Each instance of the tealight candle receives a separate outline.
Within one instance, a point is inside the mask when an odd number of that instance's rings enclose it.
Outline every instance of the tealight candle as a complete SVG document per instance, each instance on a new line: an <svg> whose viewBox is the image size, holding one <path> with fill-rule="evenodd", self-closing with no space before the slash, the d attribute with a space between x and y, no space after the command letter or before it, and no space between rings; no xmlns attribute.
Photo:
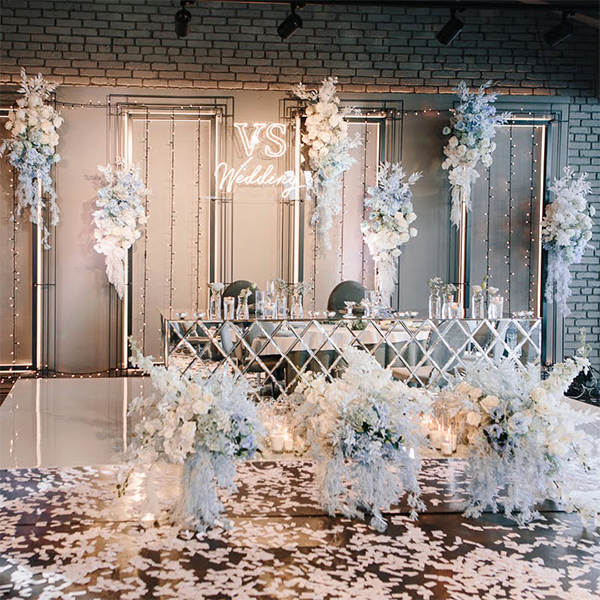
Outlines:
<svg viewBox="0 0 600 600"><path fill-rule="evenodd" d="M430 438L431 444L436 450L440 450L444 437L444 432L438 429L430 430Z"/></svg>
<svg viewBox="0 0 600 600"><path fill-rule="evenodd" d="M294 448L294 444L292 436L291 437L289 434L284 436L283 443L285 452L292 452Z"/></svg>
<svg viewBox="0 0 600 600"><path fill-rule="evenodd" d="M445 441L441 443L441 451L444 456L451 456L453 452L452 447L452 442L448 441Z"/></svg>
<svg viewBox="0 0 600 600"><path fill-rule="evenodd" d="M274 452L279 453L283 452L284 448L284 435L280 433L275 433L271 435L271 447Z"/></svg>

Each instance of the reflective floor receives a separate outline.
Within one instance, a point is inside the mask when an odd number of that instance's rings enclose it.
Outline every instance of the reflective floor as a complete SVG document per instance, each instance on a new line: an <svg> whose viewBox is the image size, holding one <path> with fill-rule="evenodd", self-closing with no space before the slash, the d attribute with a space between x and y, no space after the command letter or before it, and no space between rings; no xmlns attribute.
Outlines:
<svg viewBox="0 0 600 600"><path fill-rule="evenodd" d="M0 468L69 467L115 464L121 462L134 421L127 414L128 402L139 395L153 393L149 378L128 378L60 379L21 379L16 382L11 392L0 407ZM575 408L600 412L600 408L594 407L575 400L569 400ZM437 452L431 451L424 454L432 457L439 456ZM600 429L592 424L593 431L600 437ZM458 458L464 456L464 448L459 448ZM267 458L282 458L266 455Z"/></svg>
<svg viewBox="0 0 600 600"><path fill-rule="evenodd" d="M151 393L150 379L145 378L107 378L79 379L21 379L16 382L11 392L0 407L0 468L61 467L113 464L121 461L131 426L131 419L126 416L128 401L143 393Z"/></svg>

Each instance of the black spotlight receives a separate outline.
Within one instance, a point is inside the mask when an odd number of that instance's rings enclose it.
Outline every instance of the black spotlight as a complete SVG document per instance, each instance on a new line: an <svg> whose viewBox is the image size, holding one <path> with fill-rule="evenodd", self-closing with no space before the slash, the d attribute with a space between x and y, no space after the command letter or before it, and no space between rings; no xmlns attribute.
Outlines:
<svg viewBox="0 0 600 600"><path fill-rule="evenodd" d="M292 2L291 7L292 14L287 17L277 28L278 35L283 39L287 39L297 30L303 26L302 18L295 12L297 8L301 8L304 6L304 2Z"/></svg>
<svg viewBox="0 0 600 600"><path fill-rule="evenodd" d="M568 19L571 13L563 13L561 22L544 34L544 38L549 47L554 47L571 37L574 33L574 29Z"/></svg>
<svg viewBox="0 0 600 600"><path fill-rule="evenodd" d="M451 16L449 20L439 32L436 37L440 43L446 46L451 44L456 38L462 30L464 25L462 21L456 17L456 9L451 9Z"/></svg>
<svg viewBox="0 0 600 600"><path fill-rule="evenodd" d="M175 18L175 31L178 38L188 37L191 29L190 23L191 24L192 15L185 7L191 3L182 0L181 5L181 9L176 13Z"/></svg>

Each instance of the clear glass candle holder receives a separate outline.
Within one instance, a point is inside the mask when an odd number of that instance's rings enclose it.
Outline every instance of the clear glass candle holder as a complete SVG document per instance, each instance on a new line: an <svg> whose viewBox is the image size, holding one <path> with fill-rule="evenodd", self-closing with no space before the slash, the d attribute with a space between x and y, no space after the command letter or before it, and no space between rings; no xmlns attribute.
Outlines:
<svg viewBox="0 0 600 600"><path fill-rule="evenodd" d="M223 320L233 320L235 317L235 297L224 297L223 300Z"/></svg>
<svg viewBox="0 0 600 600"><path fill-rule="evenodd" d="M497 295L493 295L489 297L488 304L488 318L496 320L498 319L502 319L503 315L503 310L504 300L503 296Z"/></svg>
<svg viewBox="0 0 600 600"><path fill-rule="evenodd" d="M265 306L265 318L268 319L277 319L277 304L276 302L271 300L267 300Z"/></svg>
<svg viewBox="0 0 600 600"><path fill-rule="evenodd" d="M460 319L464 318L464 311L462 303L454 301L449 304L448 311L448 317L446 318L453 319Z"/></svg>

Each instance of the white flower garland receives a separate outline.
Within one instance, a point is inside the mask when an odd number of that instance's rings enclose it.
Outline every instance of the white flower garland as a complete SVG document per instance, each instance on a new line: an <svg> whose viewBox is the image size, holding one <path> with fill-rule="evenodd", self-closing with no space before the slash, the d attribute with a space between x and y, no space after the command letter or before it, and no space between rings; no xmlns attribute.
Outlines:
<svg viewBox="0 0 600 600"><path fill-rule="evenodd" d="M201 530L216 525L223 507L218 498L217 486L235 491L236 461L254 458L258 448L258 439L263 433L255 405L248 399L248 384L244 378L236 378L224 372L206 381L198 374L191 378L182 374L174 367L155 366L151 357L144 357L130 338L133 353L132 364L151 376L152 383L159 396L139 397L131 405L130 414L140 412L143 418L136 426L127 466L119 473L117 489L120 495L125 493L133 472L145 473L144 489L146 505L144 509L156 514L158 507L153 491L153 468L162 463L183 465L180 495L172 513L172 521L177 527Z"/></svg>
<svg viewBox="0 0 600 600"><path fill-rule="evenodd" d="M106 271L109 282L113 284L120 298L122 298L127 284L125 267L127 259L127 252L141 235L140 227L147 222L142 199L150 192L145 186L137 166L126 166L123 161L117 160L114 170L111 165L98 167L104 187L99 188L96 205L99 209L92 214L96 228L94 232L96 242L94 249L99 253L105 255Z"/></svg>
<svg viewBox="0 0 600 600"><path fill-rule="evenodd" d="M485 90L492 85L491 80L481 86L477 92L471 92L463 80L455 91L459 94L461 102L455 110L451 122L451 127L444 128L443 134L451 135L444 149L446 160L442 163L442 168L449 171L452 197L451 222L457 227L460 222L462 204L466 205L468 211L471 207L471 186L479 176L476 169L480 161L486 168L492 164L492 155L497 145L492 141L498 126L506 122L511 115L507 113L497 116L494 104L498 94L486 94Z"/></svg>
<svg viewBox="0 0 600 600"><path fill-rule="evenodd" d="M410 225L418 218L413 210L411 186L422 177L422 173L418 172L411 174L407 181L403 181L406 176L400 163L383 162L378 166L377 179L377 186L368 189L369 196L364 201L365 207L371 209L367 220L360 225L364 240L375 262L377 287L382 296L383 301L389 305L397 278L397 264L401 252L400 247L418 234L418 230Z"/></svg>
<svg viewBox="0 0 600 600"><path fill-rule="evenodd" d="M314 377L299 390L306 397L295 416L298 429L306 429L307 437L317 463L317 482L323 506L330 515L340 512L349 517L363 517L365 513L372 515L371 526L383 531L387 524L382 514L406 492L412 510L411 517L416 519L418 510L424 510L425 506L420 499L420 488L417 478L421 466L420 451L426 442L419 430L419 415L428 402L422 393L393 379L391 371L383 369L375 359L366 352L351 348L343 354L348 366L343 375L328 382L324 375Z"/></svg>
<svg viewBox="0 0 600 600"><path fill-rule="evenodd" d="M315 204L311 222L321 236L327 249L331 248L329 231L333 224L333 218L340 213L342 191L341 186L342 176L356 161L349 155L349 150L360 145L358 137L350 138L348 132L348 124L343 118L357 110L350 108L339 109L339 98L336 94L337 77L327 77L318 90L308 91L302 82L293 88L293 94L298 98L308 103L304 113L306 117L304 121L302 140L307 149L308 163L313 177L307 180L308 191L313 196Z"/></svg>
<svg viewBox="0 0 600 600"><path fill-rule="evenodd" d="M591 191L587 172L577 176L571 167L565 167L563 178L555 180L550 190L555 196L554 200L546 206L545 213L542 223L542 236L545 247L548 251L548 264L545 293L547 301L551 304L555 299L559 309L565 316L571 314L567 302L571 295L570 284L571 280L570 265L580 263L585 249L590 246L589 242L592 236L592 217L595 213L594 207L588 204L586 198Z"/></svg>
<svg viewBox="0 0 600 600"><path fill-rule="evenodd" d="M6 127L11 133L11 139L5 141L0 148L0 157L9 149L8 161L18 172L18 181L16 192L18 203L17 216L21 215L24 209L29 208L31 222L38 225L41 231L43 248L49 249L49 231L41 212L48 206L51 226L56 226L59 221L59 210L52 178L52 166L60 160L60 155L55 151L60 139L56 130L63 124L63 119L50 103L46 103L58 84L45 80L41 74L28 80L25 69L21 69L22 82L19 91L24 96L17 101L17 108L9 111Z"/></svg>
<svg viewBox="0 0 600 600"><path fill-rule="evenodd" d="M577 494L573 495L572 466L578 464L586 469L594 440L581 430L581 426L597 419L588 411L577 411L571 408L563 395L578 373L589 366L589 361L581 356L556 365L547 380L541 380L539 365L530 364L526 372L518 368L511 362L505 361L496 366L469 367L463 381L454 388L443 392L443 400L449 405L461 402L466 420L466 435L469 445L468 467L470 496L465 515L478 518L489 505L496 513L500 502L503 506L505 515L522 525L539 516L534 505L547 499L565 502L568 510L577 510L585 517L600 522L600 508L578 503Z"/></svg>

